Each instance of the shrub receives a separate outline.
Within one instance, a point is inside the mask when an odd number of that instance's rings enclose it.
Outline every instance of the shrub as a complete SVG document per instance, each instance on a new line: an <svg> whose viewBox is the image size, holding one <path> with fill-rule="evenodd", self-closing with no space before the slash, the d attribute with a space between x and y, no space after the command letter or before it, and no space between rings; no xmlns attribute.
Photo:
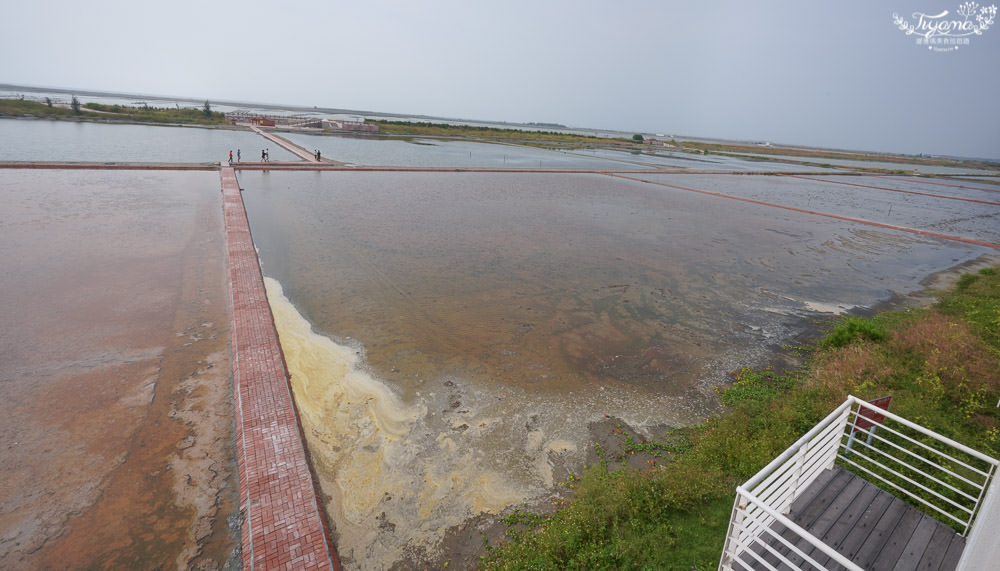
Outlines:
<svg viewBox="0 0 1000 571"><path fill-rule="evenodd" d="M824 347L840 348L859 340L865 340L878 343L884 341L888 335L884 325L873 319L867 319L856 317L845 317L819 344Z"/></svg>
<svg viewBox="0 0 1000 571"><path fill-rule="evenodd" d="M979 279L978 275L970 273L966 273L961 275L958 280L956 284L956 289L959 291L963 291L965 290Z"/></svg>
<svg viewBox="0 0 1000 571"><path fill-rule="evenodd" d="M722 392L721 398L724 405L731 406L737 403L747 401L765 401L770 399L794 385L795 381L792 377L778 375L769 370L757 371L744 367L736 375L736 379L733 386Z"/></svg>

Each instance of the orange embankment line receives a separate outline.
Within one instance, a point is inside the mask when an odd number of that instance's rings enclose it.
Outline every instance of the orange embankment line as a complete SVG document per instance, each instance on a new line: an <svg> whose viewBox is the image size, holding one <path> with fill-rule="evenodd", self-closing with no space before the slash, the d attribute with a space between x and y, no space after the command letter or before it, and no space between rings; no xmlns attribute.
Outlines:
<svg viewBox="0 0 1000 571"><path fill-rule="evenodd" d="M887 176L881 176L889 180L898 180L906 182L916 182L920 184L926 184L931 185L965 189L978 190L986 192L1000 192L1000 188L988 188L940 182L928 180L924 177L917 177L916 181L912 178ZM986 180L997 177L995 175L976 175ZM984 182L981 184L990 184ZM972 182L980 182L978 181L969 181Z"/></svg>
<svg viewBox="0 0 1000 571"><path fill-rule="evenodd" d="M922 235L997 249L1000 249L1000 244L918 229L845 216L784 205L748 198L730 195L718 192L681 186L663 182L648 180L620 174L605 173L609 176L681 190L775 208L851 222Z"/></svg>
<svg viewBox="0 0 1000 571"><path fill-rule="evenodd" d="M0 162L0 168L15 169L47 169L70 170L162 170L185 171L197 170L204 171L216 171L219 167L219 163L193 163L189 164L177 163L125 163L107 162L103 163L87 162L41 162L37 161L19 162Z"/></svg>
<svg viewBox="0 0 1000 571"><path fill-rule="evenodd" d="M909 190L886 187L871 185L813 177L794 175L785 175L786 177L821 182L880 190L945 199L977 203L996 206L1000 206L1000 202L987 200L953 196L927 192Z"/></svg>
<svg viewBox="0 0 1000 571"><path fill-rule="evenodd" d="M228 270L232 352L237 434L237 456L240 485L240 510L242 518L242 556L244 569L280 569L339 570L340 566L314 485L284 362L235 172L232 168L221 168Z"/></svg>

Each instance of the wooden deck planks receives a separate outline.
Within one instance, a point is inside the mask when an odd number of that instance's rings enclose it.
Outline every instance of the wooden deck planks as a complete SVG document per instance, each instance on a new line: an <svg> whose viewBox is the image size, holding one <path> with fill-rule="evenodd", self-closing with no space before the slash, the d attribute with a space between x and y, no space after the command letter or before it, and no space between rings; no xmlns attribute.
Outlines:
<svg viewBox="0 0 1000 571"><path fill-rule="evenodd" d="M819 477L792 505L789 518L865 569L906 571L919 569L954 571L966 541L946 525L910 506L900 499L842 468L836 467ZM771 531L790 541L819 564L834 569L843 568L822 552L776 522ZM771 548L794 565L813 568L777 539L771 538L768 543ZM778 556L757 545L754 553L763 554L768 566L783 570L790 568ZM749 557L743 557L741 563L747 569L768 568Z"/></svg>
<svg viewBox="0 0 1000 571"><path fill-rule="evenodd" d="M870 568L896 528L907 511L907 506L901 502L893 502L887 508L869 534L851 557L853 561L863 568Z"/></svg>

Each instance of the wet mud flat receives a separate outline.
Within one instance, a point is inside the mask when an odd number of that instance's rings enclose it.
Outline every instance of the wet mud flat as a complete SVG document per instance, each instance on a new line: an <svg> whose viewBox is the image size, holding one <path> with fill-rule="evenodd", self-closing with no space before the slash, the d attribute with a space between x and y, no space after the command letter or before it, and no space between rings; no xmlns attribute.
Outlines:
<svg viewBox="0 0 1000 571"><path fill-rule="evenodd" d="M4 412L0 419L3 461L0 465L0 565L4 569L73 568L222 568L238 546L237 500L224 250L217 173L34 171L8 169L0 173L0 317L0 397Z"/></svg>
<svg viewBox="0 0 1000 571"><path fill-rule="evenodd" d="M595 174L371 173L244 173L239 176L266 283L309 447L344 565L350 568L421 567L478 542L495 514L520 503L547 501L559 482L580 471L610 422L632 427L638 436L654 437L674 427L695 424L718 409L712 389L729 382L729 372L742 366L765 366L785 343L810 333L822 316L869 310L889 299L903 299L921 290L925 276L994 253L992 249L708 196ZM988 232L995 212L976 218L984 228L959 226L959 231ZM736 176L709 179L717 187L740 184ZM816 203L812 207L838 213L842 203ZM770 201L785 201L782 185L775 185ZM952 224L931 218L913 224Z"/></svg>

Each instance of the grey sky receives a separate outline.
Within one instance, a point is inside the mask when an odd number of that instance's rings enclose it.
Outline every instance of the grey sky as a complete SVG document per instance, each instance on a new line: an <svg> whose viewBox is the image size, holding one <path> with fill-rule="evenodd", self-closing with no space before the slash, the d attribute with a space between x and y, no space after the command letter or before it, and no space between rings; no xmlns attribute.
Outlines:
<svg viewBox="0 0 1000 571"><path fill-rule="evenodd" d="M869 150L1000 158L1000 25L994 25L954 52L938 53L918 44L893 24L891 14L956 12L960 0L880 0L728 2L484 0L432 1L203 1L141 2L56 0L8 3L0 27L0 82L31 85L355 109L503 121L556 122L576 126Z"/></svg>

